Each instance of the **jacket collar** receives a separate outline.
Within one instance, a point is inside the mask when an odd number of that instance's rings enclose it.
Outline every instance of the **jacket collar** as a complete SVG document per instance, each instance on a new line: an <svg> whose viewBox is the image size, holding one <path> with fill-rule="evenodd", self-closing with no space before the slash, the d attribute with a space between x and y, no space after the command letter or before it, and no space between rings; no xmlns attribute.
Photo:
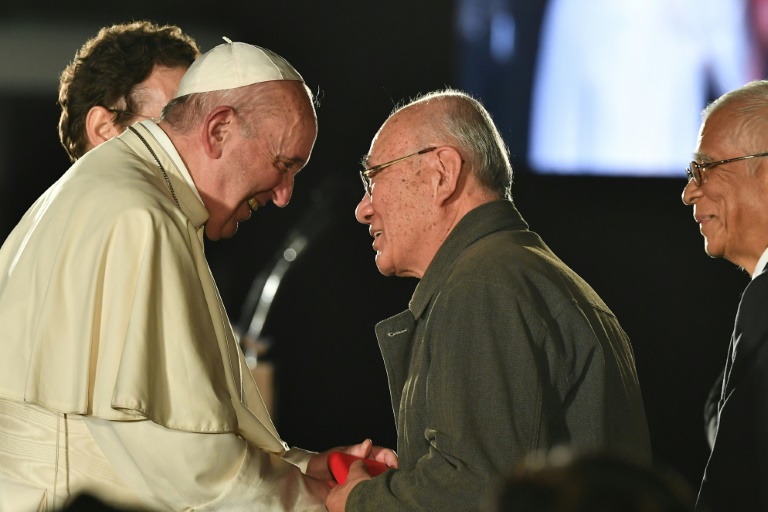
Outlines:
<svg viewBox="0 0 768 512"><path fill-rule="evenodd" d="M423 313L435 293L441 286L449 270L464 249L468 247L478 240L494 232L502 230L528 230L528 226L511 201L507 200L496 200L477 207L469 212L459 221L438 250L418 285L410 302L409 308L414 317L418 319Z"/></svg>

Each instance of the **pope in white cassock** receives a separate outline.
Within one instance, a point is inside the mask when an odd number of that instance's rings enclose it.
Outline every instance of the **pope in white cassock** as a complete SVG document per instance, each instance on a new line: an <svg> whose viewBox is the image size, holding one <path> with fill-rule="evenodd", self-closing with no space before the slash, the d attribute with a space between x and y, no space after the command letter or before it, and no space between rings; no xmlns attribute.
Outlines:
<svg viewBox="0 0 768 512"><path fill-rule="evenodd" d="M0 511L56 510L81 493L91 494L112 506L154 510L325 510L327 455L289 448L275 430L235 339L203 252L203 231L212 240L234 235L238 224L270 200L280 207L289 202L296 173L308 163L318 130L311 95L299 73L280 56L260 47L228 41L200 57L189 69L159 123L147 119L87 153L33 204L0 249ZM345 450L397 465L393 451L373 447L368 440Z"/></svg>

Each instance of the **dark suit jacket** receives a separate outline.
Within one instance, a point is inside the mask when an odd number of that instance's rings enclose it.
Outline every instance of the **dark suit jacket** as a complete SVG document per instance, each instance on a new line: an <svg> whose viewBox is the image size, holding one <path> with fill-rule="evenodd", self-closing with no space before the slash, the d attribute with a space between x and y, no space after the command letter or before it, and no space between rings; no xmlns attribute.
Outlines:
<svg viewBox="0 0 768 512"><path fill-rule="evenodd" d="M743 294L738 310L725 368L722 377L724 383L717 407L718 418L712 451L707 465L699 494L696 511L768 511L768 273L764 272L749 283Z"/></svg>

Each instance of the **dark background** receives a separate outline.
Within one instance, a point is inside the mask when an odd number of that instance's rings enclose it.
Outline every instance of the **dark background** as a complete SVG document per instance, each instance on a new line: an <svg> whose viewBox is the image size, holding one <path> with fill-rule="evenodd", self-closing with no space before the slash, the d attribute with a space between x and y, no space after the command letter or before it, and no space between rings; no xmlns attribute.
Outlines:
<svg viewBox="0 0 768 512"><path fill-rule="evenodd" d="M288 444L318 450L371 437L377 444L395 446L395 431L386 378L373 331L374 323L406 308L415 280L383 277L376 270L366 228L356 223L352 213L363 192L356 172L375 132L396 103L432 89L459 85L453 8L449 0L329 1L229 1L210 4L137 0L130 2L51 2L3 3L0 7L0 44L4 52L0 82L0 235L5 236L30 204L69 166L65 153L57 142L56 78L78 47L102 25L142 18L179 25L208 50L223 36L268 47L291 61L319 97L319 136L309 166L299 175L292 203L282 211L269 205L242 226L236 238L206 245L208 257L233 323L238 322L252 279L267 267L291 230L307 215L330 219L326 230L315 229L313 242L291 267L278 290L264 333L273 339L273 358L277 369L276 424ZM564 261L582 275L614 310L632 340L657 462L676 469L696 487L708 455L702 424L703 401L723 364L737 302L749 276L724 261L709 260L689 209L680 202L684 173L679 179L560 177L528 173L520 151L525 148L530 76L522 73L511 78L509 112L496 112L516 165L514 200L528 222ZM519 70L533 65L537 24L520 27ZM331 194L318 195L327 180L340 180ZM637 116L652 106L637 98ZM543 3L529 2L535 20Z"/></svg>

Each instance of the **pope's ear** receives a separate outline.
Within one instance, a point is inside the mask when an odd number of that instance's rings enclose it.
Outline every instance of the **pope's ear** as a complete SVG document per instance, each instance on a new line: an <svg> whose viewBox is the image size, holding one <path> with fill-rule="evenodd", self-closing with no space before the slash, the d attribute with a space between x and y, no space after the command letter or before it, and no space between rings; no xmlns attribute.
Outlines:
<svg viewBox="0 0 768 512"><path fill-rule="evenodd" d="M456 192L459 185L459 181L463 160L461 154L454 148L450 146L443 146L434 151L437 159L437 164L438 178L435 183L435 197L440 205L452 198Z"/></svg>
<svg viewBox="0 0 768 512"><path fill-rule="evenodd" d="M215 109L206 117L202 127L203 133L202 139L203 147L207 155L211 158L220 158L222 154L225 143L229 140L232 130L237 128L236 118L237 114L233 108L228 106L220 106Z"/></svg>
<svg viewBox="0 0 768 512"><path fill-rule="evenodd" d="M101 106L94 106L89 111L86 117L85 127L87 142L87 151L120 134L121 131L114 121L115 115L106 108Z"/></svg>

